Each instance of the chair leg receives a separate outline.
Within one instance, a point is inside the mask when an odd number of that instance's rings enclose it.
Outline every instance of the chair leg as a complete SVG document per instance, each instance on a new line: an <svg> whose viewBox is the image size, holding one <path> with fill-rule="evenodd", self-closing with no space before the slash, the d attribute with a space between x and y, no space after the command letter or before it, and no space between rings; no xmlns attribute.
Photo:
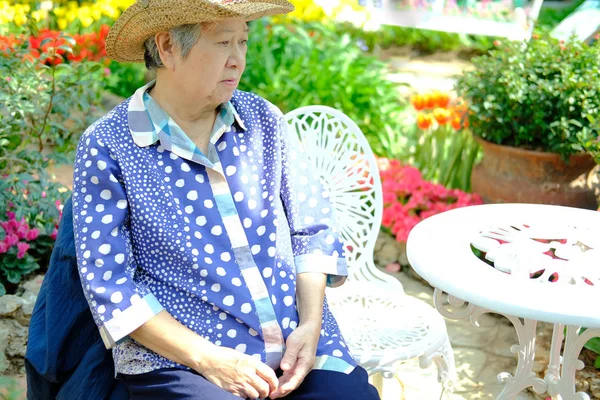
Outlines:
<svg viewBox="0 0 600 400"><path fill-rule="evenodd" d="M443 345L438 349L429 355L420 357L420 366L424 368L428 367L433 360L438 368L438 382L442 383L443 388L451 391L454 383L456 381L457 377L454 355L448 336Z"/></svg>
<svg viewBox="0 0 600 400"><path fill-rule="evenodd" d="M381 399L383 399L383 391L384 379L381 373L377 373L373 375L372 376L372 383L375 387L377 390Z"/></svg>

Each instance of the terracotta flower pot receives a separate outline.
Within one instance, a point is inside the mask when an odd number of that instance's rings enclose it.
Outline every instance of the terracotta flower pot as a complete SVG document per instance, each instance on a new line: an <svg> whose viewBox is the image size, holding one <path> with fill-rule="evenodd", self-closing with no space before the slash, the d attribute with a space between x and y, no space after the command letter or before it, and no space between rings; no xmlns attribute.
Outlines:
<svg viewBox="0 0 600 400"><path fill-rule="evenodd" d="M483 148L483 161L473 168L471 180L473 192L481 195L485 202L494 203L506 203L510 202L546 204L569 206L597 210L598 206L593 187L588 182L588 175L596 165L590 155L584 153L572 155L567 163L558 154L552 153L526 150L514 147L493 144L480 138L476 138Z"/></svg>

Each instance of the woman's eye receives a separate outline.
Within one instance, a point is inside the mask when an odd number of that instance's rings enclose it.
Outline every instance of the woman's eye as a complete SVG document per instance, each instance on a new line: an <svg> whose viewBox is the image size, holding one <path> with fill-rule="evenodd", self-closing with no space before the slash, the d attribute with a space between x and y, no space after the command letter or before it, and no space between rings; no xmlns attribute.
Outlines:
<svg viewBox="0 0 600 400"><path fill-rule="evenodd" d="M227 46L228 44L229 46L229 41L222 41L224 42L220 42L219 44Z"/></svg>
<svg viewBox="0 0 600 400"><path fill-rule="evenodd" d="M248 40L246 39L243 40L242 41L241 39L240 44L245 45L247 44Z"/></svg>

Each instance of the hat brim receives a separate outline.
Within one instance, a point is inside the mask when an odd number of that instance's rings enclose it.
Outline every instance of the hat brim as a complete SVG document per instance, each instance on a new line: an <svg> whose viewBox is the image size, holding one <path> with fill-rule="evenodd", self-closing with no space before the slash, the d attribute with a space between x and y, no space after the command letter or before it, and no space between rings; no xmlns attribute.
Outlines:
<svg viewBox="0 0 600 400"><path fill-rule="evenodd" d="M179 25L218 21L231 18L243 18L247 21L253 20L269 15L284 14L294 10L294 6L286 0L265 0L249 1L242 3L232 3L224 5L217 4L207 0L191 2L183 0L171 0L160 6L153 6L145 7L140 0L124 11L111 28L106 41L106 49L108 57L119 62L144 62L144 42L150 37L162 31L166 31Z"/></svg>

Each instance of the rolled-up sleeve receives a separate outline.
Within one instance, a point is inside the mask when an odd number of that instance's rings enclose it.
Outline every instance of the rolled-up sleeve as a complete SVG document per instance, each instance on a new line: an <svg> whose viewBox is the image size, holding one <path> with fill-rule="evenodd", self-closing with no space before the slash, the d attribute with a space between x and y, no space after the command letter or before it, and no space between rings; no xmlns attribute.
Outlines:
<svg viewBox="0 0 600 400"><path fill-rule="evenodd" d="M78 268L84 292L106 347L111 348L117 343L158 313L163 309L153 294L144 285L134 281L136 266L132 250L131 236L128 228L129 210L127 198L117 158L110 150L108 145L96 136L94 129L90 128L79 143L74 167L73 216Z"/></svg>
<svg viewBox="0 0 600 400"><path fill-rule="evenodd" d="M297 273L320 272L327 274L327 285L331 287L339 286L343 284L348 274L343 242L337 227L329 192L325 190L319 174L309 160L305 151L296 133L291 130L282 118L279 131L282 136L282 182L281 197L290 229L293 255Z"/></svg>

